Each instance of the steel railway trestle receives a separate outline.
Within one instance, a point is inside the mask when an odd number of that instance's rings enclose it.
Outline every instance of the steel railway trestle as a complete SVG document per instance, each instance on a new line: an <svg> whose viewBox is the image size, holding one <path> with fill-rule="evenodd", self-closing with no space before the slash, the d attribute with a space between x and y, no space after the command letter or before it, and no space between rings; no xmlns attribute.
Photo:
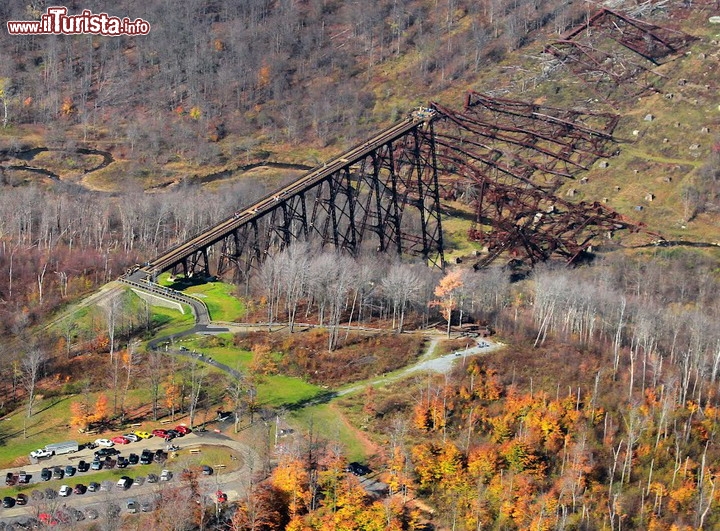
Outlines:
<svg viewBox="0 0 720 531"><path fill-rule="evenodd" d="M198 235L170 249L140 269L133 277L152 277L169 270L181 272L187 277L200 273L210 275L213 245L222 248L216 261L218 276L234 267L239 278L247 278L251 270L262 262L265 256L295 240L318 238L323 246L329 244L354 254L364 247L380 252L390 251L418 256L432 266L444 268L438 180L436 169L433 127L434 109L419 109L406 119L312 170L292 183L268 195L249 207L236 213Z"/></svg>

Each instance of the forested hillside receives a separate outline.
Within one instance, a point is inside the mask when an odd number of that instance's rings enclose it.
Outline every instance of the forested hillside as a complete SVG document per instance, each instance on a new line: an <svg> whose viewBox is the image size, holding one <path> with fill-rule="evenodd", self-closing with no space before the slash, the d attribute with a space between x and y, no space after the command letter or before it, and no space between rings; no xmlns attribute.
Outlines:
<svg viewBox="0 0 720 531"><path fill-rule="evenodd" d="M146 2L70 2L67 6L71 13L85 9L147 20L153 26L148 36L115 38L46 36L24 37L2 34L0 43L10 59L0 66L9 123L47 126L47 139L55 144L70 140L66 133L72 129L74 140L111 142L133 161L156 163L179 157L202 163L217 163L221 157L237 156L245 148L238 137L325 145L364 134L372 124L389 120L451 86L460 95L484 67L525 43L534 31L561 32L587 14L585 3L542 0L533 2L394 1L382 0L361 3L330 0L219 2L195 0L181 3L153 0ZM44 12L45 3L7 2L0 9L1 20L28 20ZM216 141L227 135L237 135L235 153L223 151Z"/></svg>

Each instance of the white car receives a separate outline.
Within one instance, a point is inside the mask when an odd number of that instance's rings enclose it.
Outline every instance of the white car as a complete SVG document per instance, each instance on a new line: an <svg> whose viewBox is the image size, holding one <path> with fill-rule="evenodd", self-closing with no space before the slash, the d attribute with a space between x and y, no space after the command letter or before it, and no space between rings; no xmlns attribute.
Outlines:
<svg viewBox="0 0 720 531"><path fill-rule="evenodd" d="M173 475L171 471L167 470L162 470L160 477L160 481L168 481L172 479Z"/></svg>
<svg viewBox="0 0 720 531"><path fill-rule="evenodd" d="M71 487L67 485L62 485L59 490L58 492L59 496L64 497L65 497L69 496L72 491Z"/></svg>
<svg viewBox="0 0 720 531"><path fill-rule="evenodd" d="M107 439L97 439L94 441L97 446L104 447L112 447L115 445L114 444L111 440Z"/></svg>
<svg viewBox="0 0 720 531"><path fill-rule="evenodd" d="M53 452L43 449L38 449L30 452L30 457L38 459L43 458L51 457L53 454Z"/></svg>
<svg viewBox="0 0 720 531"><path fill-rule="evenodd" d="M136 442L141 439L134 433L127 433L122 435L131 442Z"/></svg>

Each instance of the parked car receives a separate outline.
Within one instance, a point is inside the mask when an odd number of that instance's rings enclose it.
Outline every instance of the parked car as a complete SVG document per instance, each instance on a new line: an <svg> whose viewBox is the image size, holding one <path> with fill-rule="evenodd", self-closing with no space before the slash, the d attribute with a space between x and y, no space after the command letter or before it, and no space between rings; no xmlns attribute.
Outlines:
<svg viewBox="0 0 720 531"><path fill-rule="evenodd" d="M84 460L80 460L78 463L77 468L78 472L87 472L90 468L90 464L88 463Z"/></svg>
<svg viewBox="0 0 720 531"><path fill-rule="evenodd" d="M96 445L102 447L109 448L114 446L114 442L112 440L106 439L97 439L94 441Z"/></svg>
<svg viewBox="0 0 720 531"><path fill-rule="evenodd" d="M127 501L126 508L127 508L127 512L131 514L137 513L138 509L138 505L136 501L131 499Z"/></svg>
<svg viewBox="0 0 720 531"><path fill-rule="evenodd" d="M167 459L168 456L166 452L160 449L159 449L155 451L155 452L153 460L158 463L164 463Z"/></svg>
<svg viewBox="0 0 720 531"><path fill-rule="evenodd" d="M90 482L88 485L87 490L90 492L96 492L100 490L100 484L96 482Z"/></svg>
<svg viewBox="0 0 720 531"><path fill-rule="evenodd" d="M113 469L117 463L117 461L113 459L107 457L103 464L103 469L108 470Z"/></svg>
<svg viewBox="0 0 720 531"><path fill-rule="evenodd" d="M15 506L16 502L15 498L14 498L10 496L7 496L3 498L2 505L3 508L11 508Z"/></svg>
<svg viewBox="0 0 720 531"><path fill-rule="evenodd" d="M183 425L179 425L174 428L174 432L175 431L182 435L186 435L190 433L191 433L191 429Z"/></svg>
<svg viewBox="0 0 720 531"><path fill-rule="evenodd" d="M136 442L140 440L140 438L134 433L127 433L122 436L131 442Z"/></svg>
<svg viewBox="0 0 720 531"><path fill-rule="evenodd" d="M76 468L71 465L67 465L64 470L65 476L71 477L74 476L77 470Z"/></svg>
<svg viewBox="0 0 720 531"><path fill-rule="evenodd" d="M356 462L351 462L345 469L346 472L349 472L357 476L363 476L369 474L372 470L366 466Z"/></svg>
<svg viewBox="0 0 720 531"><path fill-rule="evenodd" d="M172 440L180 436L180 433L174 430L170 429L171 430L167 430L165 436L165 440L168 441Z"/></svg>
<svg viewBox="0 0 720 531"><path fill-rule="evenodd" d="M203 475L212 475L214 471L212 467L208 465L203 465L201 470Z"/></svg>
<svg viewBox="0 0 720 531"><path fill-rule="evenodd" d="M64 475L64 471L61 467L57 466L53 468L52 474L52 478L55 479L63 479Z"/></svg>
<svg viewBox="0 0 720 531"><path fill-rule="evenodd" d="M6 477L5 483L7 486L11 486L16 484L18 479L17 475L12 472L7 472Z"/></svg>
<svg viewBox="0 0 720 531"><path fill-rule="evenodd" d="M165 437L167 434L167 430L161 429L156 429L152 431L152 435L156 437L165 438Z"/></svg>
<svg viewBox="0 0 720 531"><path fill-rule="evenodd" d="M53 454L52 452L47 450L43 448L44 449L37 449L33 451L30 452L30 457L32 458L39 459L48 458L52 456Z"/></svg>
<svg viewBox="0 0 720 531"><path fill-rule="evenodd" d="M143 476L138 476L134 478L133 485L138 486L142 485L145 481L145 477Z"/></svg>
<svg viewBox="0 0 720 531"><path fill-rule="evenodd" d="M111 441L115 444L119 444L121 445L128 444L132 441L123 436L116 436L111 439Z"/></svg>
<svg viewBox="0 0 720 531"><path fill-rule="evenodd" d="M62 522L56 518L48 513L38 513L38 518L40 522L46 526L57 526Z"/></svg>
<svg viewBox="0 0 720 531"><path fill-rule="evenodd" d="M117 455L121 453L120 451L114 448L100 448L102 449L96 451L94 455L97 457L104 457Z"/></svg>
<svg viewBox="0 0 720 531"><path fill-rule="evenodd" d="M28 497L27 495L23 493L19 493L16 497L16 503L17 505L22 506L27 505L28 501Z"/></svg>
<svg viewBox="0 0 720 531"><path fill-rule="evenodd" d="M90 468L93 470L101 470L103 466L103 462L97 459L91 463Z"/></svg>
<svg viewBox="0 0 720 531"><path fill-rule="evenodd" d="M149 433L144 431L135 431L134 434L141 439L148 439L152 437L152 434Z"/></svg>
<svg viewBox="0 0 720 531"><path fill-rule="evenodd" d="M148 474L146 481L150 484L158 482L159 478L156 474Z"/></svg>
<svg viewBox="0 0 720 531"><path fill-rule="evenodd" d="M142 513L143 512L149 512L153 511L154 507L154 503L152 501L148 500L143 500L140 505Z"/></svg>
<svg viewBox="0 0 720 531"><path fill-rule="evenodd" d="M150 450L145 449L142 453L140 457L140 464L147 465L147 464L151 464L153 462L154 454L151 450Z"/></svg>
<svg viewBox="0 0 720 531"><path fill-rule="evenodd" d="M43 481L49 481L52 477L52 473L50 469L48 468L42 468L40 476Z"/></svg>
<svg viewBox="0 0 720 531"><path fill-rule="evenodd" d="M74 493L80 495L84 494L88 489L84 484L80 483L79 483L77 484L76 484L73 490Z"/></svg>
<svg viewBox="0 0 720 531"><path fill-rule="evenodd" d="M127 476L122 476L117 482L116 486L124 490L128 489L132 484L133 482L132 478L131 478Z"/></svg>
<svg viewBox="0 0 720 531"><path fill-rule="evenodd" d="M17 481L20 484L29 484L31 479L32 475L24 471L20 471L18 474Z"/></svg>
<svg viewBox="0 0 720 531"><path fill-rule="evenodd" d="M162 470L160 477L160 481L168 481L172 479L173 475L171 471L164 469L166 470Z"/></svg>
<svg viewBox="0 0 720 531"><path fill-rule="evenodd" d="M72 493L72 489L67 485L62 485L59 490L58 492L59 496L63 497L67 497L68 496Z"/></svg>
<svg viewBox="0 0 720 531"><path fill-rule="evenodd" d="M216 493L216 498L218 503L223 503L227 502L227 494L225 493L220 490L219 489Z"/></svg>
<svg viewBox="0 0 720 531"><path fill-rule="evenodd" d="M138 455L134 453L130 453L128 457L128 461L130 465L133 465L138 464L139 460L139 456Z"/></svg>

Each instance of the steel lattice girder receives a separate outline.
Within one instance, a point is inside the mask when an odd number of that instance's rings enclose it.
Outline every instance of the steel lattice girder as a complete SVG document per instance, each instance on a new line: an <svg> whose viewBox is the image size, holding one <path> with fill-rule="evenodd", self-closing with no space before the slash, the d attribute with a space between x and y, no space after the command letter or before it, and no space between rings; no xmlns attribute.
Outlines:
<svg viewBox="0 0 720 531"><path fill-rule="evenodd" d="M493 98L473 92L468 95L464 112L458 112L436 105L440 116L436 123L437 160L441 170L472 184L476 224L489 228L485 231L475 227L469 231L470 237L487 245L487 255L475 266L480 267L491 262L504 252L526 257L533 264L558 254L572 262L599 235L621 229L640 230L641 226L632 223L613 211L598 204L574 204L560 199L554 195L560 183L584 169L600 157L609 157L614 149L612 134L620 118L615 115L545 107L526 102ZM563 164L562 172L556 169L559 163Z"/></svg>
<svg viewBox="0 0 720 531"><path fill-rule="evenodd" d="M487 176L502 182L537 186L553 191L566 179L573 178L576 173L587 168L600 157L608 157L614 152L612 133L619 119L617 115L560 109L511 100L494 98L471 91L467 96L465 109L460 113L434 103L440 115L435 125L438 150L449 171L464 160L473 161L474 167Z"/></svg>
<svg viewBox="0 0 720 531"><path fill-rule="evenodd" d="M219 268L220 274L233 265L244 277L269 254L295 240L317 238L322 244L356 253L363 248L371 248L375 251L405 253L420 257L433 266L444 267L438 182L436 170L434 136L431 124L425 124L350 161L311 187L278 200L277 205L252 223L243 225L223 239Z"/></svg>
<svg viewBox="0 0 720 531"><path fill-rule="evenodd" d="M476 205L478 222L492 227L487 233L473 228L469 234L471 238L486 244L488 253L475 267L481 267L488 264L505 250L516 256L523 255L534 264L548 259L552 254L559 254L572 263L592 241L604 233L611 234L617 230L629 230L635 232L642 229L642 225L633 223L614 211L598 203L583 203L573 204L539 190L523 189L487 181L482 194L483 202Z"/></svg>
<svg viewBox="0 0 720 531"><path fill-rule="evenodd" d="M633 18L611 9L604 8L596 12L587 22L572 29L557 40L546 46L545 52L553 55L566 64L580 77L593 85L597 91L603 82L610 82L611 90L620 89L629 93L628 82L639 82L643 75L651 73L651 68L660 64L663 60L680 51L696 38L683 32L655 25ZM647 89L650 83L640 82L641 91Z"/></svg>

